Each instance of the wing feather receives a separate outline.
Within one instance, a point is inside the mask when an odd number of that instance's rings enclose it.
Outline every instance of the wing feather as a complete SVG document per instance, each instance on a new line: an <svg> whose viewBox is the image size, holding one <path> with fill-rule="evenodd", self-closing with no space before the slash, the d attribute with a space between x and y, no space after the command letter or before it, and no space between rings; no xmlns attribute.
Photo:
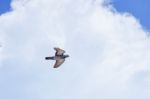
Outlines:
<svg viewBox="0 0 150 99"><path fill-rule="evenodd" d="M58 55L62 55L66 52L65 51L59 48L54 48L55 52L56 51L55 55L57 56Z"/></svg>
<svg viewBox="0 0 150 99"><path fill-rule="evenodd" d="M64 64L65 59L58 59L60 60L56 60L54 67L54 68L58 68L63 62Z"/></svg>

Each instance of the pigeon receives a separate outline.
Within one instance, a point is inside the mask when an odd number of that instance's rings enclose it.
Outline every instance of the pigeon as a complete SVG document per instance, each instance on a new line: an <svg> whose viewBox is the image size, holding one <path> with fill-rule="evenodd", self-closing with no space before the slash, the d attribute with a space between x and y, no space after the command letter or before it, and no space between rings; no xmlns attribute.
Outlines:
<svg viewBox="0 0 150 99"><path fill-rule="evenodd" d="M49 57L45 57L46 60L56 60L56 61L53 68L58 68L63 62L64 64L65 58L69 57L69 55L64 55L65 51L59 48L54 47L56 48L53 49L57 52L55 52L55 56Z"/></svg>

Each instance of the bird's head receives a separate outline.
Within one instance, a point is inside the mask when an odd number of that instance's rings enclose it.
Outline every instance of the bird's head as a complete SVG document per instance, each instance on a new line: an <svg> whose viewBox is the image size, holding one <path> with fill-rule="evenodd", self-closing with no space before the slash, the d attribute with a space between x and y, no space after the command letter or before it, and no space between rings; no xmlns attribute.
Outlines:
<svg viewBox="0 0 150 99"><path fill-rule="evenodd" d="M64 54L65 58L69 57L69 55L65 55Z"/></svg>

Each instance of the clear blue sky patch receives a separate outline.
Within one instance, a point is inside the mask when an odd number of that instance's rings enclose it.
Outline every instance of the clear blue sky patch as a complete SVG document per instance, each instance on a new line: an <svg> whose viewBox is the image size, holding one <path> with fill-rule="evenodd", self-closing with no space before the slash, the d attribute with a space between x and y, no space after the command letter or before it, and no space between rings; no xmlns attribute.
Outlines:
<svg viewBox="0 0 150 99"><path fill-rule="evenodd" d="M150 21L149 23L150 15L150 0L112 0L113 2L114 7L118 10L116 11L123 12L128 12L132 14L134 16L140 20L140 22L145 28L150 29Z"/></svg>
<svg viewBox="0 0 150 99"><path fill-rule="evenodd" d="M0 15L9 11L10 11L11 8L10 7L11 0L0 0Z"/></svg>

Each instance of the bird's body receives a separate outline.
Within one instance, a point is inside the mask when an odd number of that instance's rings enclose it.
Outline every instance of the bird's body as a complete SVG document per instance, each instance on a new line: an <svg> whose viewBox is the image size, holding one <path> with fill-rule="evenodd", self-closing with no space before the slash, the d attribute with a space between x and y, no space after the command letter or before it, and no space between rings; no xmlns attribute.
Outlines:
<svg viewBox="0 0 150 99"><path fill-rule="evenodd" d="M56 52L55 55L56 56L49 57L45 57L46 60L56 60L54 67L55 68L59 67L65 60L65 58L69 57L69 55L64 55L65 51L59 48L54 48Z"/></svg>

